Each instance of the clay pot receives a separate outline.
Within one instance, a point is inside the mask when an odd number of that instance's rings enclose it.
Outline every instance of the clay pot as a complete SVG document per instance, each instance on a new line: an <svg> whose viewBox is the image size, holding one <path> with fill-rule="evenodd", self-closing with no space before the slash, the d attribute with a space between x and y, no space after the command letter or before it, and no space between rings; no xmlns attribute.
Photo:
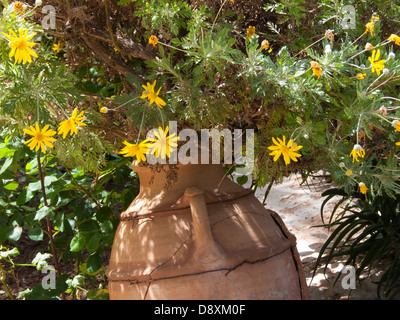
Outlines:
<svg viewBox="0 0 400 320"><path fill-rule="evenodd" d="M256 199L251 190L245 189L225 177L222 166L197 164L158 167L139 165L135 161L132 166L140 180L140 194L121 215L121 220L116 233L107 274L109 282L110 299L132 299L136 300L155 299L211 300L218 299L308 299L307 288L300 259L296 247L296 238L290 234L277 214L267 209Z"/></svg>

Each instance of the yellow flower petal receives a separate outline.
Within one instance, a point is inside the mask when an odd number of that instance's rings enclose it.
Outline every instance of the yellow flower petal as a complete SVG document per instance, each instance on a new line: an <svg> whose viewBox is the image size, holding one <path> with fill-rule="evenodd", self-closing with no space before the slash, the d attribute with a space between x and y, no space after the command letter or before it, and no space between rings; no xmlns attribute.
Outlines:
<svg viewBox="0 0 400 320"><path fill-rule="evenodd" d="M297 144L293 143L293 139L290 139L286 145L286 137L284 136L283 135L282 139L278 138L276 139L272 136L272 140L275 145L267 147L269 148L267 149L274 150L268 155L274 156L273 161L277 161L282 154L284 156L283 157L285 165L289 165L291 160L297 163L298 159L302 155L294 151L296 151L300 150L303 146L298 146Z"/></svg>
<svg viewBox="0 0 400 320"><path fill-rule="evenodd" d="M9 30L9 36L2 32L2 35L6 37L9 41L9 46L11 50L9 54L9 58L14 57L15 61L14 64L23 62L23 64L32 62L31 56L37 57L37 55L34 51L29 48L37 44L33 42L28 42L37 34L35 33L28 35L28 28L24 29L20 28L18 37L13 30Z"/></svg>
<svg viewBox="0 0 400 320"><path fill-rule="evenodd" d="M57 139L50 137L56 134L56 132L50 129L49 130L49 125L45 125L41 130L37 121L34 128L31 124L30 126L30 130L28 129L23 129L24 132L29 135L34 136L28 140L24 143L28 145L28 147L32 150L38 151L40 149L45 155L46 151L45 145L46 146L50 148L53 148L53 144L51 142L57 141L55 140Z"/></svg>

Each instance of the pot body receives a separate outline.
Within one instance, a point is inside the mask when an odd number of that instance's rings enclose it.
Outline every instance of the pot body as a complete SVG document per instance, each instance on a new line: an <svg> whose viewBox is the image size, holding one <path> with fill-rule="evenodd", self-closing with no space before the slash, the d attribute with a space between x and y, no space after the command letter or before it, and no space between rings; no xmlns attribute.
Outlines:
<svg viewBox="0 0 400 320"><path fill-rule="evenodd" d="M234 183L225 177L222 167L218 165L186 165L173 168L177 172L153 172L147 167L139 167L135 162L132 167L139 175L141 186L140 193L127 210L121 214L121 220L115 236L107 274L109 281L110 299L130 299L134 300L157 299L189 300L278 299L308 299L307 288L303 271L297 250L295 237L290 234L277 214L265 208L254 196L252 192ZM168 174L176 178L169 186L165 185Z"/></svg>

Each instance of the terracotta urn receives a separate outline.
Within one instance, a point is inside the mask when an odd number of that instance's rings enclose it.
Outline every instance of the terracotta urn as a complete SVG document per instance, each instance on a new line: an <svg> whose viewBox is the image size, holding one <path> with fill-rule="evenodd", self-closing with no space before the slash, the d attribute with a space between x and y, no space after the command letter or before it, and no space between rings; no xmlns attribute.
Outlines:
<svg viewBox="0 0 400 320"><path fill-rule="evenodd" d="M135 163L131 166L140 178L140 193L121 215L121 220L115 236L107 274L109 282L110 299L126 300L167 299L179 300L288 299L308 299L307 287L301 263L296 247L296 239L287 229L278 215L274 212L265 208L257 199L251 190L246 189L227 178L221 165L206 164L162 165L155 166Z"/></svg>

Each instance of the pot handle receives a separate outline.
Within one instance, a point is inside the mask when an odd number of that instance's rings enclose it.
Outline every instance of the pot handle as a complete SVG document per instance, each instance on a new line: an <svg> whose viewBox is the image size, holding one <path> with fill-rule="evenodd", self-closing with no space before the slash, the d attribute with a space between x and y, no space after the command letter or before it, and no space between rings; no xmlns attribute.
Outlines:
<svg viewBox="0 0 400 320"><path fill-rule="evenodd" d="M196 257L200 262L205 263L209 263L219 259L221 255L217 247L212 235L211 228L209 220L207 208L204 195L204 190L197 187L190 187L185 190L185 194L189 199L193 223L194 232L196 241Z"/></svg>

